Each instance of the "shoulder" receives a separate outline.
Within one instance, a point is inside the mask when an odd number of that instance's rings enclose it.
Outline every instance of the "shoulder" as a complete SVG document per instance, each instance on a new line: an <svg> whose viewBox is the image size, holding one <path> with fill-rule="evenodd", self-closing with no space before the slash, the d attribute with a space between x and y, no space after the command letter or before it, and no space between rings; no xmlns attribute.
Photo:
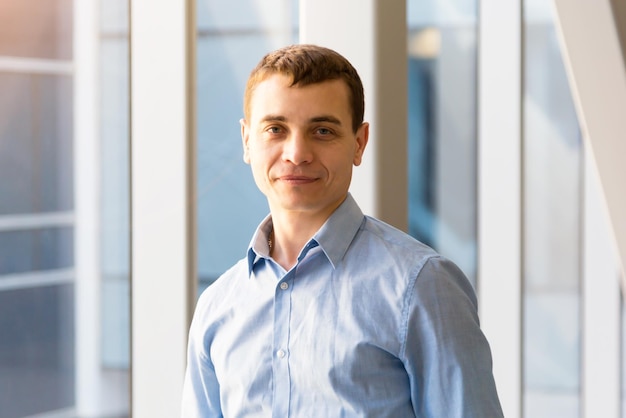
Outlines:
<svg viewBox="0 0 626 418"><path fill-rule="evenodd" d="M404 272L410 288L426 301L439 299L442 297L465 297L472 306L476 304L474 291L471 284L466 276L454 262L438 253L433 249L402 231L378 219L366 216L360 234L361 245L367 247L373 263L390 266L395 270L400 269ZM433 298L434 294L438 298Z"/></svg>
<svg viewBox="0 0 626 418"><path fill-rule="evenodd" d="M379 256L386 257L397 260L398 263L416 266L421 266L430 258L440 256L432 248L423 243L406 233L391 225L373 217L365 216L365 220L363 223L356 241L367 246Z"/></svg>

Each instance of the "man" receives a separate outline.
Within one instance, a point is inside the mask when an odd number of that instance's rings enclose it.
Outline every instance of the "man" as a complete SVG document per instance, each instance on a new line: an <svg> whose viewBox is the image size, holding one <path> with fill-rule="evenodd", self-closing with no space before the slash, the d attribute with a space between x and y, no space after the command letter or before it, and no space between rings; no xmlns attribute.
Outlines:
<svg viewBox="0 0 626 418"><path fill-rule="evenodd" d="M294 45L267 54L250 74L244 98L244 117L241 123L244 159L251 167L256 184L267 198L271 214L260 224L253 237L246 257L226 272L200 296L190 331L188 361L183 397L183 417L461 417L494 418L502 415L492 375L490 349L478 323L475 295L468 281L456 266L406 234L374 218L364 216L348 191L353 167L360 165L368 139L369 124L363 122L364 100L362 84L354 67L337 52L313 45Z"/></svg>

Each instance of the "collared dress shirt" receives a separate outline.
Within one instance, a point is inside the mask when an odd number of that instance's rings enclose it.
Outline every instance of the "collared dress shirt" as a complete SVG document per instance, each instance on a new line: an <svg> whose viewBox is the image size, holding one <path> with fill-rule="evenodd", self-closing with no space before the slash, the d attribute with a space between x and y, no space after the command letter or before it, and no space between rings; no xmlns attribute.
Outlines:
<svg viewBox="0 0 626 418"><path fill-rule="evenodd" d="M408 235L374 218L364 216L352 196L346 199L300 252L296 265L287 272L270 258L267 238L272 226L269 216L261 223L252 239L247 255L204 291L198 301L189 336L188 363L183 392L182 418L211 417L300 417L304 418L377 417L497 418L502 416L493 378L490 348L479 326L476 298L470 283L455 265Z"/></svg>

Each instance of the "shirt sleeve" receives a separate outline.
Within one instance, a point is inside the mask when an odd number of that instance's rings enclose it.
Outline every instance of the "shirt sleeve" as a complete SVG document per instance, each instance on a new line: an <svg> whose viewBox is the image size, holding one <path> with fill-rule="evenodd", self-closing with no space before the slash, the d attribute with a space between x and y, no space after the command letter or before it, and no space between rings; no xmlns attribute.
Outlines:
<svg viewBox="0 0 626 418"><path fill-rule="evenodd" d="M193 319L189 335L187 359L187 365L183 387L181 411L181 418L198 418L213 417L217 418L224 417L221 410L219 385L213 365L209 357L206 352L204 339L205 331L201 323L200 318ZM197 311L195 316L199 316Z"/></svg>
<svg viewBox="0 0 626 418"><path fill-rule="evenodd" d="M492 371L492 359L489 345L480 328L475 294L469 281L456 265L442 257L433 257L426 262L417 275L406 306L406 336L403 350L404 362L409 376L412 402L416 417L481 418L497 418L503 416L496 389Z"/></svg>

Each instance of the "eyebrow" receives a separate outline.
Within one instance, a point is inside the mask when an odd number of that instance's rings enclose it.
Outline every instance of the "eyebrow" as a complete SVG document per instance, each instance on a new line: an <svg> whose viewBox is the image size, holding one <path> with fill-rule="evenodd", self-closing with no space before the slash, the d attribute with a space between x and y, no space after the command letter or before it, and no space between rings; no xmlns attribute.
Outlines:
<svg viewBox="0 0 626 418"><path fill-rule="evenodd" d="M322 115L320 116L314 117L310 119L310 122L314 123L323 122L331 123L335 125L341 126L342 124L340 120L333 116L329 115Z"/></svg>
<svg viewBox="0 0 626 418"><path fill-rule="evenodd" d="M260 122L271 122L275 121L284 122L287 120L284 116L274 115L270 115L272 114L268 115L267 115L260 120Z"/></svg>
<svg viewBox="0 0 626 418"><path fill-rule="evenodd" d="M333 124L338 126L342 125L341 121L337 118L333 116L329 115L322 115L311 118L308 123L315 123L324 122ZM271 115L267 115L261 119L261 122L286 122L287 118L283 116L277 115L273 115L269 114Z"/></svg>

